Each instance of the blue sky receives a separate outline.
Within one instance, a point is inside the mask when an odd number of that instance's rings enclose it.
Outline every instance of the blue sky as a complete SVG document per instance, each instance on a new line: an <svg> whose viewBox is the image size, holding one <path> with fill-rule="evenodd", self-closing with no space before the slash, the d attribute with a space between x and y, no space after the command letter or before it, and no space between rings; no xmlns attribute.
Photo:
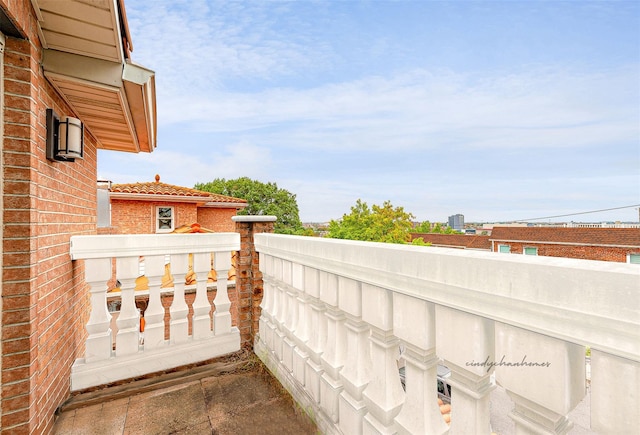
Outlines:
<svg viewBox="0 0 640 435"><path fill-rule="evenodd" d="M326 221L342 217L359 198L371 205L388 200L414 214L417 220L445 221L450 214L463 213L466 221L506 221L584 212L640 204L640 3L635 1L295 1L125 0L134 48L132 60L156 71L158 127L158 148L152 154L128 154L99 151L98 176L118 183L152 180L158 172L163 182L190 187L199 182L244 176L273 183L296 194L302 221ZM629 208L542 221L638 221L638 209Z"/></svg>

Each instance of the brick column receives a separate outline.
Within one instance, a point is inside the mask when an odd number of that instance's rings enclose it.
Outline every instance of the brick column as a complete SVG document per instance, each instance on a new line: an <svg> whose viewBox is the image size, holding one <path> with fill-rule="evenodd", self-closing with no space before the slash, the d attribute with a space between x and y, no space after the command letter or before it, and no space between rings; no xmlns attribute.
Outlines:
<svg viewBox="0 0 640 435"><path fill-rule="evenodd" d="M254 238L254 233L273 233L276 216L235 216L231 218L236 223L236 232L240 233L241 243L238 261L236 267L236 281L237 305L236 309L237 325L241 335L241 347L248 350L252 350L255 335L258 331L259 320L261 313L260 305L263 295L263 286L262 275L259 269L259 254L255 251Z"/></svg>

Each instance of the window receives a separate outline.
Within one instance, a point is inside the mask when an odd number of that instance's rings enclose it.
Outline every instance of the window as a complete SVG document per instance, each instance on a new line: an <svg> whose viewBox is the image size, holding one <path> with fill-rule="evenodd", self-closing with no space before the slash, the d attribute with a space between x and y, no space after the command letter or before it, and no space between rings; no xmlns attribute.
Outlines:
<svg viewBox="0 0 640 435"><path fill-rule="evenodd" d="M628 261L626 262L633 264L640 264L640 254L636 254L628 254Z"/></svg>
<svg viewBox="0 0 640 435"><path fill-rule="evenodd" d="M498 252L503 253L510 253L510 245L498 245Z"/></svg>
<svg viewBox="0 0 640 435"><path fill-rule="evenodd" d="M536 247L524 247L523 254L526 255L538 255L538 248Z"/></svg>
<svg viewBox="0 0 640 435"><path fill-rule="evenodd" d="M174 230L174 207L156 207L156 232L170 232Z"/></svg>

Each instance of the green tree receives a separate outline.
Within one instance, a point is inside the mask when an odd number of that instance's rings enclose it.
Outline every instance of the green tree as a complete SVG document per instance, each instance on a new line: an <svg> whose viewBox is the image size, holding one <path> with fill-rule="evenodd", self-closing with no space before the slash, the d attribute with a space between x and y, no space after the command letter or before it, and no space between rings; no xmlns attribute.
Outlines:
<svg viewBox="0 0 640 435"><path fill-rule="evenodd" d="M431 225L430 221L426 220L428 221L424 221L420 224L414 228L413 232L416 233L430 233L431 231Z"/></svg>
<svg viewBox="0 0 640 435"><path fill-rule="evenodd" d="M421 233L425 234L428 233L451 234L458 233L454 229L448 226L448 225L443 228L442 224L440 223L431 224L429 220L423 222L417 226L411 231L414 233Z"/></svg>
<svg viewBox="0 0 640 435"><path fill-rule="evenodd" d="M396 243L408 243L410 239L410 233L413 227L412 220L414 216L410 213L405 212L402 207L393 207L390 201L385 201L382 206L374 205L370 208L367 204L358 198L355 206L351 206L351 213L343 215L341 220L332 220L329 225L328 237L342 239Z"/></svg>
<svg viewBox="0 0 640 435"><path fill-rule="evenodd" d="M247 200L248 206L239 212L238 215L272 215L277 217L274 227L274 232L282 234L303 234L303 227L299 217L299 211L296 199L296 195L284 189L278 188L276 183L265 183L245 177L229 180L219 178L207 183L197 183L194 188L200 190L230 196Z"/></svg>
<svg viewBox="0 0 640 435"><path fill-rule="evenodd" d="M425 242L423 238L421 237L417 238L416 238L411 241L411 244L419 246L432 246L432 243L430 242Z"/></svg>

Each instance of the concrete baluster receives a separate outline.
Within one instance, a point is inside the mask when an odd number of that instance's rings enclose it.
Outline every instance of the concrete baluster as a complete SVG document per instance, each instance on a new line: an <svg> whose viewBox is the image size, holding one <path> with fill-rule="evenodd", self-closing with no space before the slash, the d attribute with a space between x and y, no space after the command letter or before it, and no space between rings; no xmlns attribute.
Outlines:
<svg viewBox="0 0 640 435"><path fill-rule="evenodd" d="M215 252L215 268L217 276L217 289L214 302L215 306L214 319L214 331L215 335L229 334L232 330L232 320L230 310L231 303L228 294L228 273L231 266L231 252L227 251Z"/></svg>
<svg viewBox="0 0 640 435"><path fill-rule="evenodd" d="M316 402L320 403L320 381L323 371L321 359L326 343L326 318L324 317L325 305L319 299L319 277L317 269L305 267L305 291L311 299L307 307L310 308L309 314L310 320L310 338L308 342L308 347L309 357L306 363L305 374L305 386L312 397Z"/></svg>
<svg viewBox="0 0 640 435"><path fill-rule="evenodd" d="M344 388L340 395L339 406L339 427L345 434L362 434L364 416L368 413L362 394L369 381L371 373L370 360L369 326L362 319L362 291L360 282L339 276L338 288L339 300L339 307L346 315L345 325L347 345L347 353L343 368L340 372L340 378Z"/></svg>
<svg viewBox="0 0 640 435"><path fill-rule="evenodd" d="M193 324L192 331L194 339L208 338L212 336L211 319L211 305L208 299L207 292L207 285L208 273L211 268L211 253L197 253L193 255L193 270L196 275L196 296L193 305Z"/></svg>
<svg viewBox="0 0 640 435"><path fill-rule="evenodd" d="M392 291L383 288L362 283L363 320L371 325L371 333L370 337L372 366L371 379L362 394L369 413L364 418L363 434L392 434L396 432L395 417L399 413L404 401L404 393L401 386L396 358L397 358L400 341L393 335L393 306Z"/></svg>
<svg viewBox="0 0 640 435"><path fill-rule="evenodd" d="M293 286L297 291L296 302L296 306L298 312L294 338L295 344L293 355L293 374L296 380L303 386L305 385L305 370L306 362L309 356L307 349L307 343L309 339L310 329L309 309L308 305L309 297L304 291L304 268L301 264L294 263L292 273Z"/></svg>
<svg viewBox="0 0 640 435"><path fill-rule="evenodd" d="M153 256L147 255L145 258L145 273L149 281L149 302L144 314L145 320L145 328L144 335L145 339L144 346L145 351L161 347L165 344L165 309L161 301L161 290L160 288L165 269L165 255L157 255Z"/></svg>
<svg viewBox="0 0 640 435"><path fill-rule="evenodd" d="M282 331L284 334L282 345L282 360L285 367L291 372L293 368L293 353L295 346L294 337L298 311L297 310L296 291L292 286L292 263L289 261L282 261L282 280L283 294L285 310L283 314Z"/></svg>
<svg viewBox="0 0 640 435"><path fill-rule="evenodd" d="M393 293L393 329L396 336L404 342L405 380L406 394L404 404L399 414L395 417L396 425L399 434L442 434L448 432L448 427L443 418L437 400L437 369L438 359L436 355L435 312L434 304L426 301L398 293Z"/></svg>
<svg viewBox="0 0 640 435"><path fill-rule="evenodd" d="M451 422L450 434L490 433L490 392L496 387L491 383L492 366L487 362L495 360L495 337L494 322L488 319L438 305L436 309L436 320L437 352L451 372L448 382L452 387L452 409L455 409L455 417ZM473 345L460 346L460 343L473 343Z"/></svg>
<svg viewBox="0 0 640 435"><path fill-rule="evenodd" d="M122 356L137 353L139 349L139 338L140 316L135 304L135 281L138 276L139 270L139 257L118 257L116 260L116 275L121 284L121 308L120 313L117 319L118 332L116 336L116 356Z"/></svg>
<svg viewBox="0 0 640 435"><path fill-rule="evenodd" d="M285 289L284 296L287 301L287 307L284 326L285 337L283 343L283 363L292 373L293 369L293 355L296 345L295 336L298 319L298 309L297 292L294 288L289 286Z"/></svg>
<svg viewBox="0 0 640 435"><path fill-rule="evenodd" d="M515 408L510 414L516 425L516 434L567 434L573 425L567 417L568 413L581 401L585 394L585 347L512 326L496 322L495 326L496 338L496 381L506 389L508 394L515 404Z"/></svg>
<svg viewBox="0 0 640 435"><path fill-rule="evenodd" d="M275 328L275 324L273 320L273 315L275 308L275 290L270 278L266 274L263 278L263 297L261 304L262 311L261 311L259 335L261 341L265 344L266 348L273 352L273 337Z"/></svg>
<svg viewBox="0 0 640 435"><path fill-rule="evenodd" d="M287 300L285 296L285 292L281 286L278 280L275 286L274 285L276 308L274 315L274 325L275 327L273 337L273 350L278 361L282 361L282 355L283 343L285 335L283 328L284 319L287 308Z"/></svg>
<svg viewBox="0 0 640 435"><path fill-rule="evenodd" d="M325 316L327 327L326 345L321 357L321 361L324 372L321 378L321 390L320 394L321 400L321 405L335 424L339 419L339 399L343 386L339 374L346 358L346 332L344 324L346 316L338 307L338 279L336 275L320 271L320 300L324 302L326 306Z"/></svg>
<svg viewBox="0 0 640 435"><path fill-rule="evenodd" d="M86 327L88 334L85 351L85 362L92 362L98 360L108 359L111 355L112 351L112 332L110 328L111 316L107 308L106 298L107 294L107 282L111 276L112 258L85 259L85 279L89 286L91 310L90 316Z"/></svg>
<svg viewBox="0 0 640 435"><path fill-rule="evenodd" d="M273 340L272 349L278 361L282 361L282 349L284 337L283 326L286 309L286 300L283 296L282 281L282 260L278 258L273 258L272 264L271 275L273 278L272 287L274 294L274 307L272 319L273 325Z"/></svg>
<svg viewBox="0 0 640 435"><path fill-rule="evenodd" d="M640 362L611 355L591 348L591 429L599 433L624 434L636 434L640 425Z"/></svg>
<svg viewBox="0 0 640 435"><path fill-rule="evenodd" d="M269 351L272 351L273 347L273 343L272 334L274 326L272 321L273 309L273 301L274 293L272 289L272 281L270 277L271 274L273 258L268 255L260 254L260 263L263 273L263 292L262 299L260 303L261 312L259 320L259 326L257 338L262 342Z"/></svg>
<svg viewBox="0 0 640 435"><path fill-rule="evenodd" d="M188 341L188 306L185 299L185 279L188 272L189 260L189 254L171 254L170 265L174 283L174 289L173 300L170 309L170 343L182 343Z"/></svg>

